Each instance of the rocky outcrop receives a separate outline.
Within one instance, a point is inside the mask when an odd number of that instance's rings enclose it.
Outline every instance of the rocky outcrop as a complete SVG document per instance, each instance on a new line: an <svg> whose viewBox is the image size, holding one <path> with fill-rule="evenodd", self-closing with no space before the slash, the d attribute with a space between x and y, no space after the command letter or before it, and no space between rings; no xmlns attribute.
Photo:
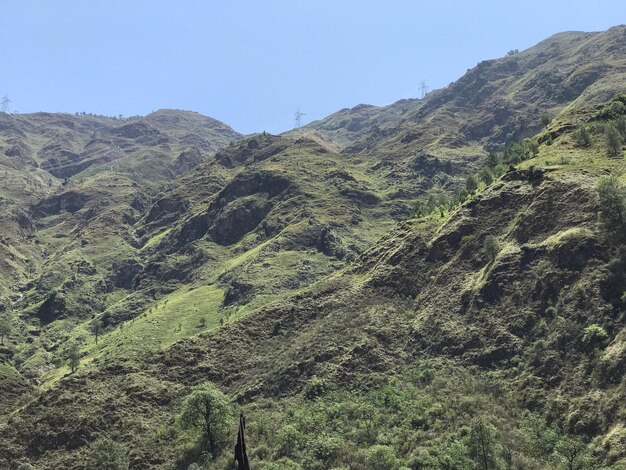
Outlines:
<svg viewBox="0 0 626 470"><path fill-rule="evenodd" d="M179 155L173 163L173 168L175 173L179 175L187 173L204 161L204 157L198 148L193 147L180 153Z"/></svg>
<svg viewBox="0 0 626 470"><path fill-rule="evenodd" d="M143 271L143 266L137 261L131 260L121 262L117 262L112 265L110 279L115 287L126 289L133 289L137 281L137 276Z"/></svg>
<svg viewBox="0 0 626 470"><path fill-rule="evenodd" d="M208 231L208 235L217 243L223 245L230 245L237 242L245 235L257 227L271 209L272 205L269 201L262 197L256 196L250 196L237 199L231 202L219 211Z"/></svg>
<svg viewBox="0 0 626 470"><path fill-rule="evenodd" d="M225 245L229 245L238 241L246 234L258 226L271 209L273 205L272 199L285 192L291 183L286 177L271 172L259 171L252 171L239 174L215 196L207 211L190 217L179 230L171 235L174 246L179 247L187 243L200 238L208 234L215 242Z"/></svg>
<svg viewBox="0 0 626 470"><path fill-rule="evenodd" d="M73 213L83 208L88 201L88 197L83 193L76 191L70 190L57 195L52 196L42 201L34 207L33 214L33 218L40 218L52 215L58 214L63 211Z"/></svg>
<svg viewBox="0 0 626 470"><path fill-rule="evenodd" d="M59 294L55 292L50 294L39 307L36 312L36 316L40 321L44 325L64 317L67 312L65 299Z"/></svg>

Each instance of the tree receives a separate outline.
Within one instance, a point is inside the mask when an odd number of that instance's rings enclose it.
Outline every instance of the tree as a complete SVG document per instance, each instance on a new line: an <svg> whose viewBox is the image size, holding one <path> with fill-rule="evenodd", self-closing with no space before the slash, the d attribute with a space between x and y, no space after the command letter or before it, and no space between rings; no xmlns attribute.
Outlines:
<svg viewBox="0 0 626 470"><path fill-rule="evenodd" d="M483 244L483 248L487 257L489 262L493 262L497 256L501 249L500 245L496 237L492 235L488 235L485 239Z"/></svg>
<svg viewBox="0 0 626 470"><path fill-rule="evenodd" d="M183 429L198 429L202 434L202 438L208 447L209 452L215 457L219 454L225 443L225 438L227 437L229 425L233 412L231 403L229 398L224 394L214 385L209 382L196 388L186 399L183 404L182 411L179 417L179 423Z"/></svg>
<svg viewBox="0 0 626 470"><path fill-rule="evenodd" d="M108 438L99 438L90 445L85 464L85 470L128 470L129 466L129 460L125 448L118 443Z"/></svg>
<svg viewBox="0 0 626 470"><path fill-rule="evenodd" d="M3 345L4 343L4 338L10 334L12 330L12 324L11 320L7 317L2 317L4 318L0 318L0 339L2 343Z"/></svg>
<svg viewBox="0 0 626 470"><path fill-rule="evenodd" d="M541 116L541 122L544 127L547 127L551 120L551 119L548 113L547 112L543 112Z"/></svg>
<svg viewBox="0 0 626 470"><path fill-rule="evenodd" d="M626 227L626 189L616 174L612 174L600 178L597 185L597 191L599 199L600 211L601 218L609 228L618 231L623 231Z"/></svg>
<svg viewBox="0 0 626 470"><path fill-rule="evenodd" d="M67 345L65 352L65 357L68 364L71 369L71 372L74 373L78 367L80 362L80 345L77 341L72 341Z"/></svg>
<svg viewBox="0 0 626 470"><path fill-rule="evenodd" d="M104 328L104 326L103 322L99 319L94 319L89 325L89 329L91 333L95 336L95 343L98 344L98 339Z"/></svg>
<svg viewBox="0 0 626 470"><path fill-rule="evenodd" d="M580 470L591 467L584 443L577 438L563 437L557 444L555 450L555 454L558 460L562 462L567 470Z"/></svg>
<svg viewBox="0 0 626 470"><path fill-rule="evenodd" d="M483 418L477 418L472 424L468 444L470 455L475 461L480 469L484 470L488 470L496 468L496 432L495 427L488 422Z"/></svg>
<svg viewBox="0 0 626 470"><path fill-rule="evenodd" d="M500 158L498 154L494 152L489 152L487 158L487 165L489 168L493 168L499 164L500 162Z"/></svg>
<svg viewBox="0 0 626 470"><path fill-rule="evenodd" d="M475 175L471 174L466 178L465 188L467 192L471 194L475 193L479 186L479 182L477 177Z"/></svg>
<svg viewBox="0 0 626 470"><path fill-rule="evenodd" d="M591 137L588 128L585 126L581 126L576 133L574 138L575 142L578 147L589 147L591 144Z"/></svg>
<svg viewBox="0 0 626 470"><path fill-rule="evenodd" d="M622 145L621 138L616 128L612 125L608 125L605 131L605 136L607 149L607 153L608 157L613 158L622 157Z"/></svg>
<svg viewBox="0 0 626 470"><path fill-rule="evenodd" d="M493 182L494 178L494 176L492 172L489 168L485 168L479 173L479 177L481 181L485 183L485 185L489 185Z"/></svg>

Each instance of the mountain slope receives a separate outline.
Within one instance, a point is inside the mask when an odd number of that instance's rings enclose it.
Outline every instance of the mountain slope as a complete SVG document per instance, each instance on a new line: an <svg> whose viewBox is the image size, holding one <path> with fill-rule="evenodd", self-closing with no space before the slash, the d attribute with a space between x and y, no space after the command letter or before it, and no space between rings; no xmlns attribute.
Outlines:
<svg viewBox="0 0 626 470"><path fill-rule="evenodd" d="M193 113L161 111L122 123L105 118L47 115L3 117L4 167L16 178L5 187L7 232L4 249L2 312L14 325L2 348L0 449L8 467L27 460L41 468L82 468L89 444L104 433L127 447L133 468L184 468L202 459L192 437L177 428L175 417L192 387L210 379L237 400L249 417L254 466L265 468L471 468L471 426L484 414L498 437L497 458L515 460L517 468L553 468L571 443L587 461L618 466L626 456L621 410L623 365L624 257L621 240L598 221L597 180L622 166L623 159L606 157L604 129L624 121L624 98L605 103L621 87L625 28L618 27L603 33L565 33L517 55L481 64L445 90L387 107L343 110L325 121L334 129L302 130L281 136L262 134L240 140L221 124ZM451 191L462 186L467 175L481 168L486 149L510 141L510 129L523 129L521 136L540 131L532 140L536 154L491 183L479 183L458 207L443 204L421 218L408 220L414 200L432 191ZM570 60L572 84L583 56L591 63L586 91L550 94L544 78ZM63 363L65 347L75 341L80 344L81 366L74 374ZM100 161L84 149L114 145L118 162ZM480 135L466 133L485 117L497 115L501 101L515 111L490 120ZM533 127L539 106L555 113L547 128ZM94 319L103 323L98 340L89 332ZM224 454L212 467L228 468L231 460ZM588 132L588 143L580 144L581 127ZM420 138L405 139L417 129L425 132ZM329 122L356 118L359 124ZM65 182L60 171L74 172Z"/></svg>
<svg viewBox="0 0 626 470"><path fill-rule="evenodd" d="M508 406L531 409L546 415L557 429L589 437L601 436L592 444L599 458L612 462L626 457L617 443L621 422L618 413L624 393L621 331L626 310L613 294L620 284L618 266L623 253L597 218L596 179L606 168L617 167L622 162L600 158L595 171L582 171L576 164L566 163L541 170L511 170L499 181L463 205L447 220L438 216L399 225L348 268L300 294L268 306L250 316L193 339L181 341L164 352L137 358L130 364L121 358L99 359L100 367L75 377L63 378L55 388L12 417L6 432L13 452L50 465L71 468L80 461L83 443L92 439L95 431L111 433L133 450L133 468L168 468L176 451L174 441L162 441L157 451L150 442L160 423L172 423L179 402L193 385L209 380L219 383L249 409L249 421L262 412L253 405L262 398L294 397L314 378L336 386L367 390L380 376L395 377L426 358L448 358L455 374L475 365L477 377L491 369L499 372L489 381L515 395ZM590 151L571 148L569 132L550 146L542 145L537 162L529 161L522 166L535 164L555 151L595 159ZM609 334L605 345L590 349L582 339L587 326L598 324ZM492 261L482 249L486 236L497 236L501 249ZM93 396L83 411L66 400L66 396ZM486 393L487 407L494 414L499 398ZM531 458L543 469L550 457L540 453ZM404 461L419 457L411 451L396 450ZM123 420L133 424L123 430L116 430ZM515 452L524 457L526 450L516 447ZM118 342L129 333L118 332ZM463 439L450 430L452 438Z"/></svg>

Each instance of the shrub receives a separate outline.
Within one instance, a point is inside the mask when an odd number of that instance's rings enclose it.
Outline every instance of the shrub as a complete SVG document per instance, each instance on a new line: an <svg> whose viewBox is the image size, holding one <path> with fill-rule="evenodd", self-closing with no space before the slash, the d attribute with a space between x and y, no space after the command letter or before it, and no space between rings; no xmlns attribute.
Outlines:
<svg viewBox="0 0 626 470"><path fill-rule="evenodd" d="M306 399L312 400L324 396L328 391L328 387L325 381L314 376L308 380L304 388L304 395Z"/></svg>
<svg viewBox="0 0 626 470"><path fill-rule="evenodd" d="M620 181L617 175L613 174L599 179L597 186L597 192L599 197L600 209L600 216L605 223L610 229L619 230L626 228L626 190Z"/></svg>
<svg viewBox="0 0 626 470"><path fill-rule="evenodd" d="M485 239L483 244L483 248L489 262L494 261L498 254L501 250L501 247L496 237L492 235L488 235Z"/></svg>
<svg viewBox="0 0 626 470"><path fill-rule="evenodd" d="M581 147L589 147L591 144L591 136L587 127L582 125L575 134L574 139L576 146Z"/></svg>
<svg viewBox="0 0 626 470"><path fill-rule="evenodd" d="M85 464L85 469L94 470L127 470L129 467L129 461L125 450L123 446L108 438L99 438L90 445L88 455Z"/></svg>
<svg viewBox="0 0 626 470"><path fill-rule="evenodd" d="M470 194L474 194L477 190L479 186L479 181L478 179L475 175L471 174L467 177L466 181L465 186L466 191Z"/></svg>
<svg viewBox="0 0 626 470"><path fill-rule="evenodd" d="M621 138L616 128L612 125L608 125L605 131L605 135L607 150L607 156L610 158L616 158L622 156L622 145Z"/></svg>
<svg viewBox="0 0 626 470"><path fill-rule="evenodd" d="M385 445L374 445L366 450L366 460L368 468L375 469L397 470L402 466L402 462L397 458L394 450L392 447Z"/></svg>
<svg viewBox="0 0 626 470"><path fill-rule="evenodd" d="M600 326L596 324L591 324L583 330L582 341L584 345L593 348L605 345L608 339L608 335L606 331Z"/></svg>
<svg viewBox="0 0 626 470"><path fill-rule="evenodd" d="M491 185L494 179L494 176L490 169L486 168L479 173L479 177L481 181L485 183L486 186Z"/></svg>

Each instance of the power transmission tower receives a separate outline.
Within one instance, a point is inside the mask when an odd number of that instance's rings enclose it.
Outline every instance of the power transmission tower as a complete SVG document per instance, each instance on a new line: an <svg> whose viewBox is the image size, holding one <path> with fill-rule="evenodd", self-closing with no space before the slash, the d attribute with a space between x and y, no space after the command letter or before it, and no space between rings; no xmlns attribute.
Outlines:
<svg viewBox="0 0 626 470"><path fill-rule="evenodd" d="M301 120L302 116L305 116L306 114L301 112L299 107L294 116L295 126L295 128L300 128L301 126Z"/></svg>
<svg viewBox="0 0 626 470"><path fill-rule="evenodd" d="M9 106L9 105L11 102L11 101L6 94L0 102L0 111L5 113L8 112Z"/></svg>
<svg viewBox="0 0 626 470"><path fill-rule="evenodd" d="M425 81L422 80L420 83L419 88L420 94L421 99L422 99L426 96L429 91L429 88Z"/></svg>

